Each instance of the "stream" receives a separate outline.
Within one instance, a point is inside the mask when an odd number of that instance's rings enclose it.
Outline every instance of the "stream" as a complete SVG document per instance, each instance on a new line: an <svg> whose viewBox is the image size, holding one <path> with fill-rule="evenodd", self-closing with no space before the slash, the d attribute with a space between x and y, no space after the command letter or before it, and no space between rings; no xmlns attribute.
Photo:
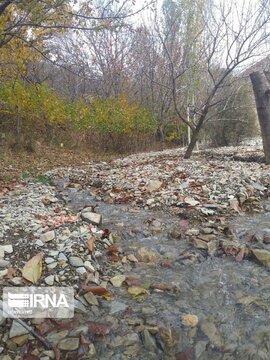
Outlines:
<svg viewBox="0 0 270 360"><path fill-rule="evenodd" d="M70 209L76 213L85 206L96 205L96 211L103 216L102 229L108 228L120 238L117 244L123 254L135 254L139 248L146 247L156 252L162 261L150 263L143 263L109 264L108 269L104 275L109 277L111 269L127 276L138 277L146 289L152 284L166 284L176 291L166 291L150 290L148 295L135 298L130 296L124 286L112 289L113 302L101 300L99 308L91 312L86 320L104 321L112 324L113 331L109 335L94 341L98 359L106 360L137 359L143 360L160 359L198 359L202 360L257 359L270 359L270 324L269 320L270 300L270 275L267 269L253 261L245 260L237 263L233 257L216 257L206 256L202 250L199 255L187 258L180 256L189 246L186 237L176 238L171 235L172 230L178 226L180 219L164 212L136 209L128 205L113 205L102 202L82 191L63 188L63 180L56 182L60 195ZM270 213L249 216L242 216L233 220L231 225L235 234L239 239L249 231L259 232L269 228ZM199 321L197 327L185 326L180 318L185 314L196 315Z"/></svg>

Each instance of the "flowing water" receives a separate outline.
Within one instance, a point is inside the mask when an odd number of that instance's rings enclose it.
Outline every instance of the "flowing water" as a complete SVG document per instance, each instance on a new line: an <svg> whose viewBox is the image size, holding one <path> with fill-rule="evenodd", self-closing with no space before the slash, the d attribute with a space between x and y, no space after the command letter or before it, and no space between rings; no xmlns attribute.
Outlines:
<svg viewBox="0 0 270 360"><path fill-rule="evenodd" d="M270 323L269 319L270 299L270 274L268 270L255 262L248 260L237 262L231 257L211 257L202 252L200 257L184 258L179 255L189 246L186 238L176 239L169 235L171 230L179 224L179 219L163 212L140 210L136 211L127 205L112 205L101 202L81 191L62 189L62 195L71 209L75 212L87 205L97 205L96 211L103 215L103 227L119 234L121 239L118 244L124 253L136 253L137 249L143 246L156 251L162 256L162 260L169 262L172 266L161 266L159 262L152 264L138 263L134 264L128 263L120 266L118 270L127 275L140 277L143 285L156 284L164 284L174 287L174 292L163 291L163 292L150 291L149 295L137 300L129 296L125 287L114 289L114 301L125 305L125 311L109 315L111 302L102 301L99 310L93 318L100 321L107 320L112 322L114 331L108 336L95 343L98 359L139 359L143 360L156 359L196 359L207 360L230 359L270 359ZM236 235L241 238L246 231L263 231L270 228L270 213L248 217L242 217L233 221L232 226ZM183 314L195 314L199 320L198 326L193 328L184 326L180 319ZM142 325L151 330L144 333ZM163 328L163 332L155 331L156 327ZM152 231L151 224L159 228ZM117 265L112 265L117 269Z"/></svg>

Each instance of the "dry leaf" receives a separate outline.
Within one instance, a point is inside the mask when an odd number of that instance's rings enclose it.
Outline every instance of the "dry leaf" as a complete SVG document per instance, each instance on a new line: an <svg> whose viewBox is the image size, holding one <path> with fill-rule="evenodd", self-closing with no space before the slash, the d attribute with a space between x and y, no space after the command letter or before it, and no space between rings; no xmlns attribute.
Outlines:
<svg viewBox="0 0 270 360"><path fill-rule="evenodd" d="M197 316L195 315L190 314L186 314L182 316L181 315L181 320L184 325L186 326L193 327L197 326L198 322L199 321Z"/></svg>
<svg viewBox="0 0 270 360"><path fill-rule="evenodd" d="M164 291L173 291L174 289L173 287L165 284L154 284L149 287L152 289L154 289Z"/></svg>
<svg viewBox="0 0 270 360"><path fill-rule="evenodd" d="M242 247L236 257L236 261L242 261L245 255L245 247L243 247L243 249Z"/></svg>
<svg viewBox="0 0 270 360"><path fill-rule="evenodd" d="M141 287L136 286L132 286L128 288L128 293L131 295L136 297L137 296L141 295L148 294L148 291L145 289Z"/></svg>
<svg viewBox="0 0 270 360"><path fill-rule="evenodd" d="M87 241L87 246L90 254L92 254L94 250L94 247L95 237L94 236L90 237Z"/></svg>
<svg viewBox="0 0 270 360"><path fill-rule="evenodd" d="M243 212L242 211L239 205L239 204L238 200L234 198L235 199L231 199L229 202L230 204L230 208L235 211L239 213L239 214Z"/></svg>
<svg viewBox="0 0 270 360"><path fill-rule="evenodd" d="M104 336L109 334L110 330L110 325L107 323L101 323L93 321L90 321L88 324L88 329L91 335Z"/></svg>
<svg viewBox="0 0 270 360"><path fill-rule="evenodd" d="M10 265L7 271L7 275L8 279L12 279L16 274L16 272L17 270L11 266Z"/></svg>
<svg viewBox="0 0 270 360"><path fill-rule="evenodd" d="M41 252L40 252L29 260L25 265L22 270L22 274L23 278L31 282L32 283L36 283L40 279L42 272L42 262L44 254Z"/></svg>
<svg viewBox="0 0 270 360"><path fill-rule="evenodd" d="M127 276L125 280L126 284L131 287L133 286L137 286L141 283L140 278L137 277Z"/></svg>
<svg viewBox="0 0 270 360"><path fill-rule="evenodd" d="M103 287L99 286L92 285L94 286L86 285L81 285L81 289L84 290L85 293L90 292L91 292L95 295L100 296L108 296L110 295L107 289Z"/></svg>

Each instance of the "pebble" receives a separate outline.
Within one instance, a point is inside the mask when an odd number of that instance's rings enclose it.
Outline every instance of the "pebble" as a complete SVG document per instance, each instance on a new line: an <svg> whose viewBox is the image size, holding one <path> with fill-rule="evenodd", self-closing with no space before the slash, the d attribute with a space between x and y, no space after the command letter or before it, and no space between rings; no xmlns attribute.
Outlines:
<svg viewBox="0 0 270 360"><path fill-rule="evenodd" d="M83 267L78 267L77 269L76 267L76 271L79 275L83 275L87 273L87 270Z"/></svg>
<svg viewBox="0 0 270 360"><path fill-rule="evenodd" d="M73 351L77 349L78 349L79 345L79 338L68 338L61 340L58 344L58 348L61 350L69 351Z"/></svg>
<svg viewBox="0 0 270 360"><path fill-rule="evenodd" d="M56 261L55 260L55 259L51 257L46 257L44 261L45 261L46 264L50 264Z"/></svg>
<svg viewBox="0 0 270 360"><path fill-rule="evenodd" d="M84 264L83 260L80 258L75 256L71 256L70 258L69 256L69 261L70 265L72 265L74 267L82 267Z"/></svg>
<svg viewBox="0 0 270 360"><path fill-rule="evenodd" d="M40 240L44 243L49 242L55 239L55 231L53 230L50 231L45 233L40 236Z"/></svg>
<svg viewBox="0 0 270 360"><path fill-rule="evenodd" d="M57 262L53 262L49 264L48 263L47 267L50 271L51 270L57 267L58 263Z"/></svg>
<svg viewBox="0 0 270 360"><path fill-rule="evenodd" d="M159 255L154 251L145 247L140 247L137 252L138 256L138 259L143 262L149 263L150 262L155 262L159 259Z"/></svg>
<svg viewBox="0 0 270 360"><path fill-rule="evenodd" d="M65 254L63 253L59 253L58 258L59 261L63 261L67 262L68 260Z"/></svg>
<svg viewBox="0 0 270 360"><path fill-rule="evenodd" d="M89 271L93 273L94 271L95 273L95 268L93 266L90 261L85 261L83 265L84 265L85 268Z"/></svg>
<svg viewBox="0 0 270 360"><path fill-rule="evenodd" d="M150 180L147 186L147 191L150 193L154 192L160 189L162 185L162 182L158 180Z"/></svg>
<svg viewBox="0 0 270 360"><path fill-rule="evenodd" d="M10 265L10 261L6 260L0 259L0 268L6 268Z"/></svg>
<svg viewBox="0 0 270 360"><path fill-rule="evenodd" d="M55 281L54 276L55 275L49 275L51 276L47 276L44 280L47 285L52 286L54 283L54 279Z"/></svg>
<svg viewBox="0 0 270 360"><path fill-rule="evenodd" d="M112 301L110 304L111 308L110 310L110 314L113 314L124 311L129 307L127 305L121 302L117 301Z"/></svg>
<svg viewBox="0 0 270 360"><path fill-rule="evenodd" d="M88 293L84 294L84 298L87 302L90 305L94 305L98 306L99 304L97 299L95 295L91 292L86 292Z"/></svg>
<svg viewBox="0 0 270 360"><path fill-rule="evenodd" d="M44 245L44 242L39 239L34 243L38 246L41 247L45 246Z"/></svg>
<svg viewBox="0 0 270 360"><path fill-rule="evenodd" d="M99 214L91 212L82 212L81 214L81 218L85 221L91 224L96 225L100 225L102 221L102 216Z"/></svg>
<svg viewBox="0 0 270 360"><path fill-rule="evenodd" d="M117 287L121 287L126 278L126 276L124 275L118 275L110 279L110 281L113 286L119 288Z"/></svg>
<svg viewBox="0 0 270 360"><path fill-rule="evenodd" d="M9 338L13 338L14 337L23 335L28 334L29 334L29 331L24 328L26 327L24 327L16 321L14 320L13 319L12 324L9 333Z"/></svg>

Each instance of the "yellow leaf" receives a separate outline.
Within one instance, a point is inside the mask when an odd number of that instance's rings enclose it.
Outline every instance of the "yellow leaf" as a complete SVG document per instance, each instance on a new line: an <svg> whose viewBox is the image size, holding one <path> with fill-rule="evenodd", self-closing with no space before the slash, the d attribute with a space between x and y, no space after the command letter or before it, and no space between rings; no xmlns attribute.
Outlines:
<svg viewBox="0 0 270 360"><path fill-rule="evenodd" d="M186 314L181 317L182 323L186 326L193 327L197 326L198 322L198 317L195 315L190 314Z"/></svg>
<svg viewBox="0 0 270 360"><path fill-rule="evenodd" d="M35 283L40 279L42 272L42 262L44 254L42 252L40 253L39 253L30 259L25 265L22 270L22 276L27 280L33 283Z"/></svg>
<svg viewBox="0 0 270 360"><path fill-rule="evenodd" d="M136 286L132 286L128 288L128 293L131 295L136 297L137 296L141 295L148 294L148 291L145 289L141 287Z"/></svg>

